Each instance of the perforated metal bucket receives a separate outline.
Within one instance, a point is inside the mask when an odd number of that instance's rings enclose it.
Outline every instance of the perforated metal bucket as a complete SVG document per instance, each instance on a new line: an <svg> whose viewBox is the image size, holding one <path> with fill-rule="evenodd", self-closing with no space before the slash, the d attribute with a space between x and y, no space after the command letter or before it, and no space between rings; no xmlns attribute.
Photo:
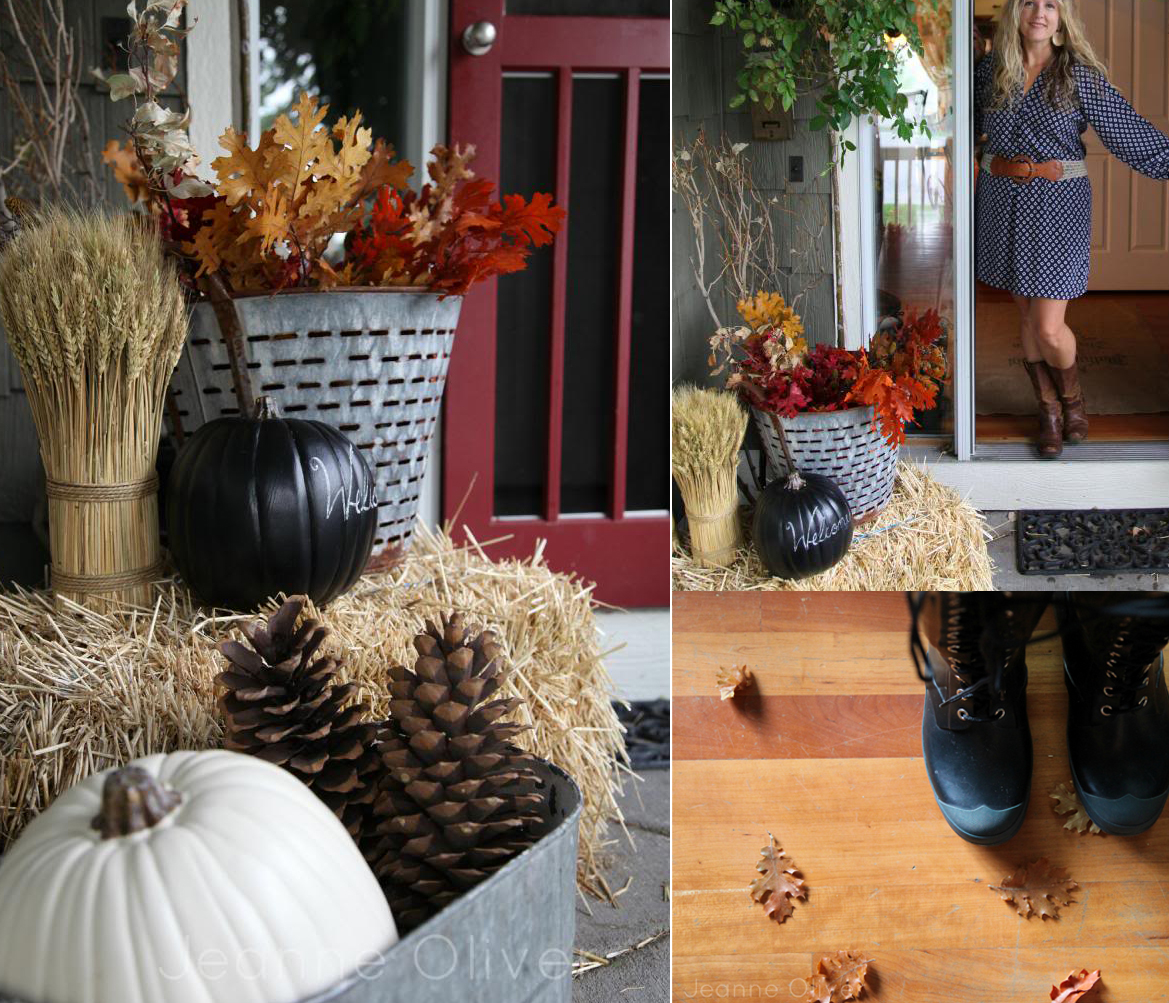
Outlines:
<svg viewBox="0 0 1169 1003"><path fill-rule="evenodd" d="M865 407L832 412L804 413L781 420L794 461L800 471L828 476L841 488L848 501L855 523L875 517L888 503L893 490L899 449L889 444L873 421L873 408ZM771 477L787 475L788 465L769 414L753 408L752 413L766 451Z"/></svg>
<svg viewBox="0 0 1169 1003"><path fill-rule="evenodd" d="M373 554L409 547L432 433L439 413L462 297L438 298L437 294L395 289L317 291L293 290L236 299L254 393L270 396L284 416L324 421L341 429L362 450L376 476L378 497L378 524ZM194 308L187 342L172 382L181 421L187 434L213 418L239 414L227 349L211 304L201 303Z"/></svg>

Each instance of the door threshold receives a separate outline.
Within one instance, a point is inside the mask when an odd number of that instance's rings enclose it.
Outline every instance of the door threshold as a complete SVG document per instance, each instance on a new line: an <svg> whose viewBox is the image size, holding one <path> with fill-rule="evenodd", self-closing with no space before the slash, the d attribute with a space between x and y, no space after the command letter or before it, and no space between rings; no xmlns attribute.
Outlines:
<svg viewBox="0 0 1169 1003"><path fill-rule="evenodd" d="M1169 441L1091 441L1078 444L1065 443L1059 461L1086 462L1101 462L1169 459ZM975 444L973 460L1029 460L1040 461L1033 443L1025 442L992 442ZM1042 460L1048 464L1052 460Z"/></svg>
<svg viewBox="0 0 1169 1003"><path fill-rule="evenodd" d="M1141 447L1158 446L1165 450L1153 459L1111 454L1107 460L1081 455L1076 459L1069 459L1068 448L1059 459L1040 459L1022 442L1014 456L980 454L977 459L964 463L941 449L911 445L902 449L901 458L921 465L935 480L952 488L978 510L995 511L1113 508L1163 508L1169 500L1169 450L1161 443L1127 444ZM1086 450L1091 444L1081 444L1076 450ZM1095 444L1110 447L1119 444Z"/></svg>

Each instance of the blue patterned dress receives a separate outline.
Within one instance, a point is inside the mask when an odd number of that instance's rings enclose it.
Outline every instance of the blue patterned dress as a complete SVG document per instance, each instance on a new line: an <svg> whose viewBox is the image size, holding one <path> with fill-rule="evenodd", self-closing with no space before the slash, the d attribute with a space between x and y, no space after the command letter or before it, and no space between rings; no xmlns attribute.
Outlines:
<svg viewBox="0 0 1169 1003"><path fill-rule="evenodd" d="M1092 201L1091 181L1088 177L1064 178L1057 182L1038 177L1024 184L980 169L975 192L975 274L981 282L1022 295L1068 300L1083 295L1088 284ZM974 72L974 137L987 133L984 151L1005 156L1025 154L1037 161L1084 159L1085 149L1081 136L1090 124L1105 146L1118 159L1151 178L1169 181L1169 138L1136 112L1113 85L1087 66L1073 65L1077 107L1067 111L1052 110L1043 96L1049 68L1042 70L1015 109L984 110L990 100L995 56L993 52L980 60Z"/></svg>

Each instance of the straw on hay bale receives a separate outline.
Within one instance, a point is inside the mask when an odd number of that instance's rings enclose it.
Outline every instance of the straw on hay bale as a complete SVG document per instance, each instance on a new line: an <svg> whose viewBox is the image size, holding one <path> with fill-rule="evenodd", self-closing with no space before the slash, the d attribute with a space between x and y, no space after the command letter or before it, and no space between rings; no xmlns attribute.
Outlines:
<svg viewBox="0 0 1169 1003"><path fill-rule="evenodd" d="M183 587L170 580L157 584L154 608L123 607L116 613L99 613L73 603L56 609L51 596L37 591L0 592L0 853L59 793L90 773L154 752L215 746L221 743L222 723L213 680L224 664L213 644L250 616L199 610ZM481 547L454 547L449 537L419 527L408 556L394 569L364 576L350 593L332 602L319 616L332 628L329 642L345 652L341 675L360 684L357 699L370 701L378 718L389 714L385 670L393 663L413 664L412 639L429 617L458 608L470 622L496 631L514 670L503 692L526 699L516 719L532 726L517 742L570 772L584 793L578 874L581 886L602 895L606 823L623 819L615 798L629 769L620 725L611 704L611 681L603 664L590 587L548 569L539 550L530 559L491 561Z"/></svg>
<svg viewBox="0 0 1169 1003"><path fill-rule="evenodd" d="M770 577L751 546L738 552L734 564L722 570L699 567L686 552L676 550L671 560L674 591L738 591L761 590L836 591L937 589L942 590L992 590L992 566L986 544L988 534L983 517L952 490L934 480L924 468L901 461L891 502L875 520L858 527L848 553L836 566L818 575L796 581Z"/></svg>

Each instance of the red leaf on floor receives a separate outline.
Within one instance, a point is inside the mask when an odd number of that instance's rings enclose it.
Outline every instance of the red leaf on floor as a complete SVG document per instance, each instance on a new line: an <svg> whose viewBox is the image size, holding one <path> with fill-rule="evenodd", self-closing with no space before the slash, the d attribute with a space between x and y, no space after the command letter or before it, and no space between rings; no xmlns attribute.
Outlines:
<svg viewBox="0 0 1169 1003"><path fill-rule="evenodd" d="M1080 973L1071 972L1066 980L1051 989L1050 998L1054 1003L1074 1003L1079 1000L1099 981L1101 974L1100 969L1092 972L1082 969Z"/></svg>

